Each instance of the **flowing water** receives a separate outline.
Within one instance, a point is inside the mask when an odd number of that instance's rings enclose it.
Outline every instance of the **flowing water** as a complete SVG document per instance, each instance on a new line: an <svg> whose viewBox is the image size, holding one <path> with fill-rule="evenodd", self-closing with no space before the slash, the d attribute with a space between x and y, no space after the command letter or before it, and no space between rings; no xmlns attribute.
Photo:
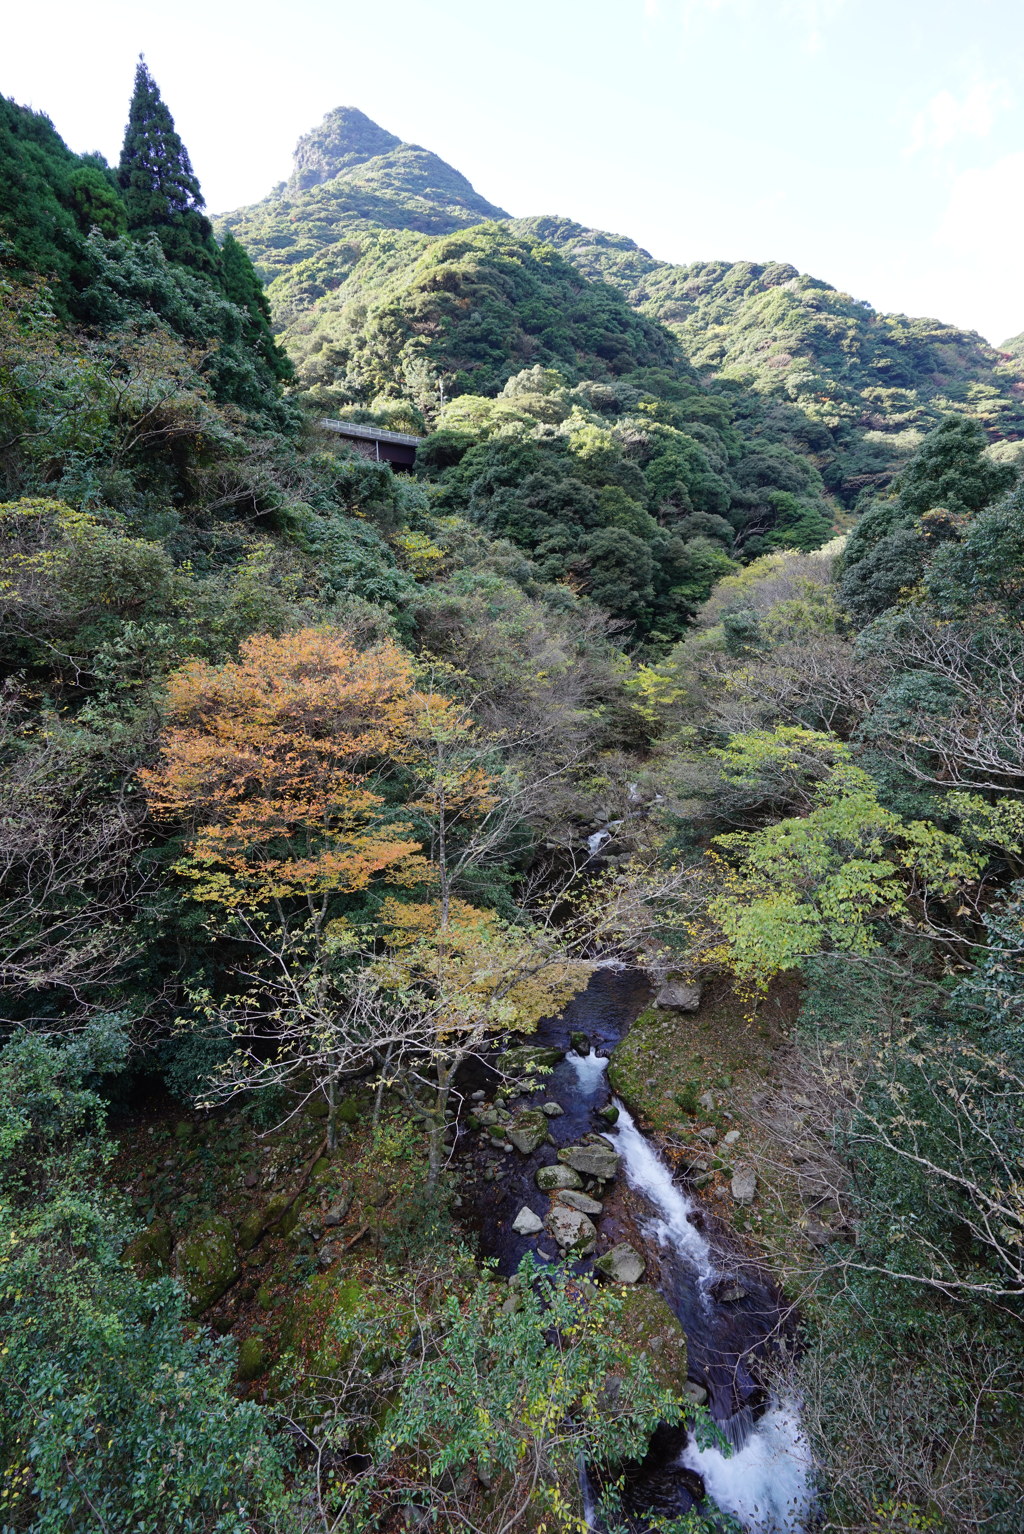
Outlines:
<svg viewBox="0 0 1024 1534"><path fill-rule="evenodd" d="M643 979L631 971L601 971L558 1019L549 1020L538 1032L537 1042L568 1049L572 1032L586 1033L589 1051L570 1050L530 1101L556 1100L565 1111L549 1123L555 1143L526 1158L516 1154L491 1162L492 1182L480 1184L467 1212L479 1227L483 1253L497 1257L502 1273L513 1272L527 1249L547 1261L557 1256L549 1237L519 1237L510 1226L525 1203L543 1218L549 1202L534 1184L537 1167L555 1161L555 1150L596 1129L608 1136L621 1156L623 1174L641 1206L640 1223L652 1265L648 1271L683 1326L688 1342L690 1377L707 1390L709 1411L733 1451L699 1446L683 1428L658 1430L645 1463L629 1472L629 1498L643 1528L642 1511L681 1512L699 1504L701 1491L751 1534L803 1534L812 1508L810 1459L796 1401L769 1398L756 1377L757 1364L791 1333L791 1319L772 1281L730 1246L727 1227L712 1217L674 1181L672 1171L620 1101L618 1122L610 1129L596 1114L612 1098L607 1080L608 1055L648 997ZM607 1215L600 1221L601 1236L620 1241L630 1234ZM589 1508L594 1500L584 1471L583 1485Z"/></svg>

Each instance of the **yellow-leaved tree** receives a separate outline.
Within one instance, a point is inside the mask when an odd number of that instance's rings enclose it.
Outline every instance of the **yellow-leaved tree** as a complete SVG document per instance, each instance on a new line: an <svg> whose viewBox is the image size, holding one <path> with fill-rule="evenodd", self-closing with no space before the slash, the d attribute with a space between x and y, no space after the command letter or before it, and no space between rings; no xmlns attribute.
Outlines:
<svg viewBox="0 0 1024 1534"><path fill-rule="evenodd" d="M247 639L236 662L217 667L195 661L171 677L161 761L142 776L154 814L180 828L184 847L173 868L248 953L229 994L200 991L192 996L198 1014L232 1036L237 1047L205 1094L210 1101L271 1082L326 1096L331 1140L339 1092L346 1080L369 1072L401 1091L428 1131L431 1179L439 1173L455 1077L467 1057L487 1051L504 1033L531 1030L585 984L591 965L569 961L547 932L501 919L465 899L465 887L503 853L523 814L523 783L502 764L501 742L481 736L466 710L433 688L419 686L411 658L390 641L362 651L344 634L325 628ZM362 904L379 883L392 893Z"/></svg>
<svg viewBox="0 0 1024 1534"><path fill-rule="evenodd" d="M761 992L776 974L825 949L862 955L879 946L879 923L886 922L926 933L932 930L935 907L962 893L987 862L987 852L929 821L905 819L881 801L876 781L853 761L850 747L832 736L793 726L735 736L719 754L728 781L749 784L767 779L784 786L799 811L757 830L729 833L716 838L711 856L720 871L719 889L707 906L719 936L705 942L705 956L725 961L748 990Z"/></svg>

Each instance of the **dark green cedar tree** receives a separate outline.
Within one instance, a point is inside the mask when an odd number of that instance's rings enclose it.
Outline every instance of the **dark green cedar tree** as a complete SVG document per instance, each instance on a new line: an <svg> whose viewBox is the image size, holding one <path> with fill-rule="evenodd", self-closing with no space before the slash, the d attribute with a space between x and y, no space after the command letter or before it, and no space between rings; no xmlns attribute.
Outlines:
<svg viewBox="0 0 1024 1534"><path fill-rule="evenodd" d="M172 116L140 55L123 147L117 177L126 203L129 232L136 237L152 232L158 239L167 259L213 277L219 273L219 253L204 208L204 200L186 149L176 131Z"/></svg>
<svg viewBox="0 0 1024 1534"><path fill-rule="evenodd" d="M251 343L263 358L276 378L280 380L290 379L295 374L290 360L274 339L269 304L253 264L244 248L229 230L221 248L221 283L227 298L248 316Z"/></svg>

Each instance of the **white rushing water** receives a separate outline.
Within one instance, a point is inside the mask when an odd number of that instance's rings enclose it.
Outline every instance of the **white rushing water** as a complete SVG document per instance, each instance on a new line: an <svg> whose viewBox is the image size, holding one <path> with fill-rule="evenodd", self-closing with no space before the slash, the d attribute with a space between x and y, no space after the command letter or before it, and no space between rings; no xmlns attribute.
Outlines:
<svg viewBox="0 0 1024 1534"><path fill-rule="evenodd" d="M586 1057L571 1051L566 1058L576 1074L581 1095L588 1098L592 1097L603 1080L608 1063L608 1057L599 1055L592 1049Z"/></svg>
<svg viewBox="0 0 1024 1534"><path fill-rule="evenodd" d="M693 1201L675 1185L670 1169L644 1135L639 1131L627 1109L616 1099L619 1117L611 1136L622 1158L627 1180L657 1209L657 1217L649 1223L649 1232L663 1245L670 1246L686 1264L696 1271L703 1292L716 1275L709 1245L690 1218L695 1207Z"/></svg>
<svg viewBox="0 0 1024 1534"><path fill-rule="evenodd" d="M810 1450L801 1426L797 1401L773 1401L730 1455L715 1447L701 1449L691 1437L680 1457L679 1464L702 1475L709 1496L721 1509L735 1517L749 1534L801 1534L813 1505ZM675 1184L670 1168L638 1128L628 1110L616 1099L620 1117L609 1135L621 1155L627 1180L653 1207L655 1214L648 1224L649 1233L694 1271L705 1303L711 1303L707 1292L717 1276L710 1246L690 1218L696 1204ZM594 1096L603 1079L608 1060L592 1051L586 1058L573 1053L567 1057L577 1076L582 1095Z"/></svg>
<svg viewBox="0 0 1024 1534"><path fill-rule="evenodd" d="M749 1534L800 1534L812 1509L811 1456L807 1439L801 1428L797 1401L774 1401L758 1420L744 1442L728 1456L716 1447L701 1449L691 1437L681 1454L678 1463L702 1475L709 1496L721 1509L735 1517Z"/></svg>

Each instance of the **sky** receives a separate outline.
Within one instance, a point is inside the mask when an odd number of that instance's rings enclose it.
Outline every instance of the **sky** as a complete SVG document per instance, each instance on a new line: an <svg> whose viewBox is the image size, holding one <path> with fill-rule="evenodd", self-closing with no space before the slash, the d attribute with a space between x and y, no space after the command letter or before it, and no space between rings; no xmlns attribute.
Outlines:
<svg viewBox="0 0 1024 1534"><path fill-rule="evenodd" d="M1019 0L294 0L161 0L38 0L6 14L0 56L0 93L47 113L72 149L119 155L136 56L143 51L192 157L211 212L256 202L288 174L294 142L336 105L354 105L405 140L427 146L464 172L483 195L516 215L555 213L630 236L661 260L784 260L884 310L937 317L999 342L1024 330L1024 4Z"/></svg>

